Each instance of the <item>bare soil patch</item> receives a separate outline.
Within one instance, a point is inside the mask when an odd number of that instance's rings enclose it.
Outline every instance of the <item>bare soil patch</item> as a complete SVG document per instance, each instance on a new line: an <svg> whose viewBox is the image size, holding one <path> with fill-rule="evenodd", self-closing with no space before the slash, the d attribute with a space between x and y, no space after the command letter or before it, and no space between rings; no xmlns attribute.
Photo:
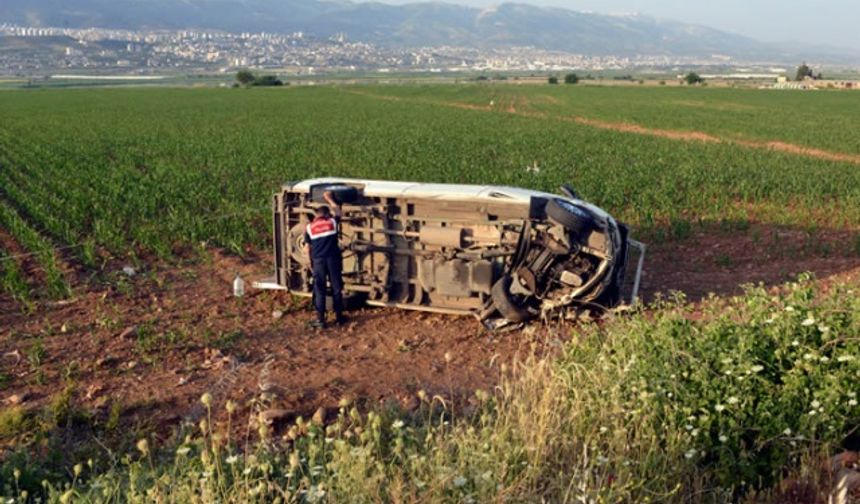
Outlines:
<svg viewBox="0 0 860 504"><path fill-rule="evenodd" d="M203 392L213 393L218 417L224 417L222 405L228 398L240 405L240 414L250 415L249 401L265 390L274 393L273 407L285 410L288 417L311 416L320 406L332 412L342 398L350 398L366 408L389 404L408 409L416 407L418 390L448 398L465 399L477 389L490 389L497 383L502 365L530 356L551 353L576 334L575 326L534 324L525 330L494 334L484 331L474 319L389 309L365 309L353 313L349 325L320 332L305 328L314 315L307 301L282 292L251 291L243 298L233 298L229 287L237 270L246 278L267 274L271 264L265 255L243 259L214 252L211 261L183 268L143 271L129 278L117 272L108 283L77 289L74 302L44 305L31 315L8 309L12 303L0 302L0 372L7 378L0 399L19 396L27 409L45 408L52 396L72 382L78 405L102 418L118 403L128 424L166 434L184 419L195 420L204 413L197 401ZM757 225L742 232L702 231L685 240L650 244L642 284L644 298L651 301L658 292L682 291L693 301L711 294L730 295L740 293L742 283L779 284L806 270L823 279L859 269L860 258L844 246L854 242L851 231L830 231L811 235L802 231ZM37 365L28 357L39 344L45 353Z"/></svg>
<svg viewBox="0 0 860 504"><path fill-rule="evenodd" d="M646 128L636 124L617 122L611 122L587 118L578 116L572 118L576 123L598 128L616 131L683 141L694 141L708 143L721 143L720 139L710 134L699 132Z"/></svg>
<svg viewBox="0 0 860 504"><path fill-rule="evenodd" d="M676 100L671 103L681 106L711 110L730 111L746 111L757 110L760 108L752 105L732 102L709 102L698 100Z"/></svg>
<svg viewBox="0 0 860 504"><path fill-rule="evenodd" d="M856 242L856 233L849 230L830 230L813 233L793 228L757 224L745 231L701 231L682 241L650 244L642 279L643 294L646 299L653 299L656 293L683 292L689 300L698 301L712 293L721 296L742 294L744 284L778 285L795 279L799 274L809 272L822 280L860 270L860 256L852 247Z"/></svg>
<svg viewBox="0 0 860 504"><path fill-rule="evenodd" d="M734 143L747 147L770 150L808 157L830 161L841 162L846 162L856 164L860 164L860 155L854 154L835 152L788 143L780 141L772 141L764 142L733 140Z"/></svg>
<svg viewBox="0 0 860 504"><path fill-rule="evenodd" d="M66 383L74 383L78 405L98 416L106 416L115 403L120 403L130 422L161 432L201 414L198 399L205 391L213 394L218 405L230 398L242 406L265 389L276 393L275 407L308 417L321 407L333 410L344 396L370 407L390 402L406 409L416 406L416 393L423 389L429 396L466 397L477 389L489 389L496 383L502 364L560 346L560 337L571 332L537 326L522 333L487 334L474 319L385 309L366 309L352 313L349 325L316 332L305 327L314 316L308 302L283 292L251 291L243 298L234 298L229 288L237 270L248 278L267 272L270 262L262 258L245 260L216 253L212 263L161 272L141 272L129 279L117 274L117 283L77 292L73 303L40 307L34 315L7 310L0 315L0 371L9 379L0 399L17 395L27 408L43 408ZM37 366L27 357L38 344L45 354Z"/></svg>

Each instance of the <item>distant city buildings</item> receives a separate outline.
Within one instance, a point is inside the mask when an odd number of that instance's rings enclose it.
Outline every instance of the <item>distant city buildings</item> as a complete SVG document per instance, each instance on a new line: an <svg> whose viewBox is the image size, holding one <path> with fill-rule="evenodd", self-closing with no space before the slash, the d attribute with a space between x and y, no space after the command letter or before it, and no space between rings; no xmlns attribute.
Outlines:
<svg viewBox="0 0 860 504"><path fill-rule="evenodd" d="M123 73L156 74L172 71L232 72L240 68L266 69L300 75L312 75L319 72L356 71L400 72L405 71L441 72L520 72L605 71L642 68L663 68L733 64L731 58L721 55L702 58L643 55L637 56L596 56L549 51L530 47L516 47L487 50L449 46L402 49L387 47L351 40L344 32L328 38L318 38L302 32L287 34L263 33L231 33L212 31L119 30L94 28L84 29L30 27L0 24L0 74L46 75L52 72L79 70L101 73L119 72Z"/></svg>

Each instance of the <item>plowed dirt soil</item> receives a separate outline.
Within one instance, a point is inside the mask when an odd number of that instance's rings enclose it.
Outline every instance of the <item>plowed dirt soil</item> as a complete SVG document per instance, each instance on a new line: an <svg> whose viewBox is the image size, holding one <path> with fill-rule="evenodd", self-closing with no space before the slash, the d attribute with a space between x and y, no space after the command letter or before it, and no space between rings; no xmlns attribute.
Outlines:
<svg viewBox="0 0 860 504"><path fill-rule="evenodd" d="M239 415L250 416L249 402L266 390L274 395L271 407L280 409L286 419L301 415L308 417L321 407L333 412L341 398L351 398L364 408L389 404L408 409L416 407L418 391L464 401L477 389L492 389L503 367L533 355L547 355L576 335L576 326L533 324L526 329L502 333L487 333L474 319L389 309L366 309L351 313L349 325L318 332L305 327L314 315L307 301L283 292L250 290L243 298L232 297L230 283L238 271L246 278L268 275L271 265L265 253L241 258L211 250L211 259L187 266L162 269L144 265L130 278L118 270L103 279L76 286L74 298L65 302L39 304L32 313L24 313L7 298L0 298L0 371L4 378L0 401L43 409L53 395L73 383L76 404L99 417L118 407L128 424L165 434L183 420L197 420L203 413L198 400L205 391L213 394L217 416L222 416L224 402L230 398L240 405ZM807 270L824 279L860 268L860 258L849 244L857 243L851 231L810 234L800 231L755 226L742 232L700 232L680 241L650 243L642 282L643 296L650 301L658 292L683 291L693 302L712 292L724 296L741 292L740 283L761 282L773 286Z"/></svg>

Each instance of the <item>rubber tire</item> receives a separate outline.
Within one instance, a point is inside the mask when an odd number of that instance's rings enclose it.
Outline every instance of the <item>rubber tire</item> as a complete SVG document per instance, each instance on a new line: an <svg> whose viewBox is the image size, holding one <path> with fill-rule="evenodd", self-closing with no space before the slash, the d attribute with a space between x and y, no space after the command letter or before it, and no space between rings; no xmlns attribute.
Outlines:
<svg viewBox="0 0 860 504"><path fill-rule="evenodd" d="M504 318L512 322L523 322L535 317L537 315L532 312L526 307L519 305L513 298L510 292L510 288L512 281L512 277L508 275L503 275L493 286L491 290L491 298L496 309Z"/></svg>
<svg viewBox="0 0 860 504"><path fill-rule="evenodd" d="M546 207L546 211L548 218L556 222L576 234L582 234L596 227L596 222L587 210L581 208L565 200L557 198L548 201Z"/></svg>
<svg viewBox="0 0 860 504"><path fill-rule="evenodd" d="M325 203L324 194L326 191L330 191L335 202L339 204L352 203L358 199L359 195L358 189L352 186L340 184L332 184L330 185L320 185L312 187L312 200L321 203Z"/></svg>

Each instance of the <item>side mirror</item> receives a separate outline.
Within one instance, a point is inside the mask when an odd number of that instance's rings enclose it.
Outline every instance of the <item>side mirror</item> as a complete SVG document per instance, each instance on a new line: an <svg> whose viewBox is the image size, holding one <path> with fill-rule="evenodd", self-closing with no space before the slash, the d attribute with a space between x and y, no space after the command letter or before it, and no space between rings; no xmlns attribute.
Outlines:
<svg viewBox="0 0 860 504"><path fill-rule="evenodd" d="M573 199L581 199L577 192L575 191L573 187L568 184L564 184L560 187L560 191L565 195Z"/></svg>

